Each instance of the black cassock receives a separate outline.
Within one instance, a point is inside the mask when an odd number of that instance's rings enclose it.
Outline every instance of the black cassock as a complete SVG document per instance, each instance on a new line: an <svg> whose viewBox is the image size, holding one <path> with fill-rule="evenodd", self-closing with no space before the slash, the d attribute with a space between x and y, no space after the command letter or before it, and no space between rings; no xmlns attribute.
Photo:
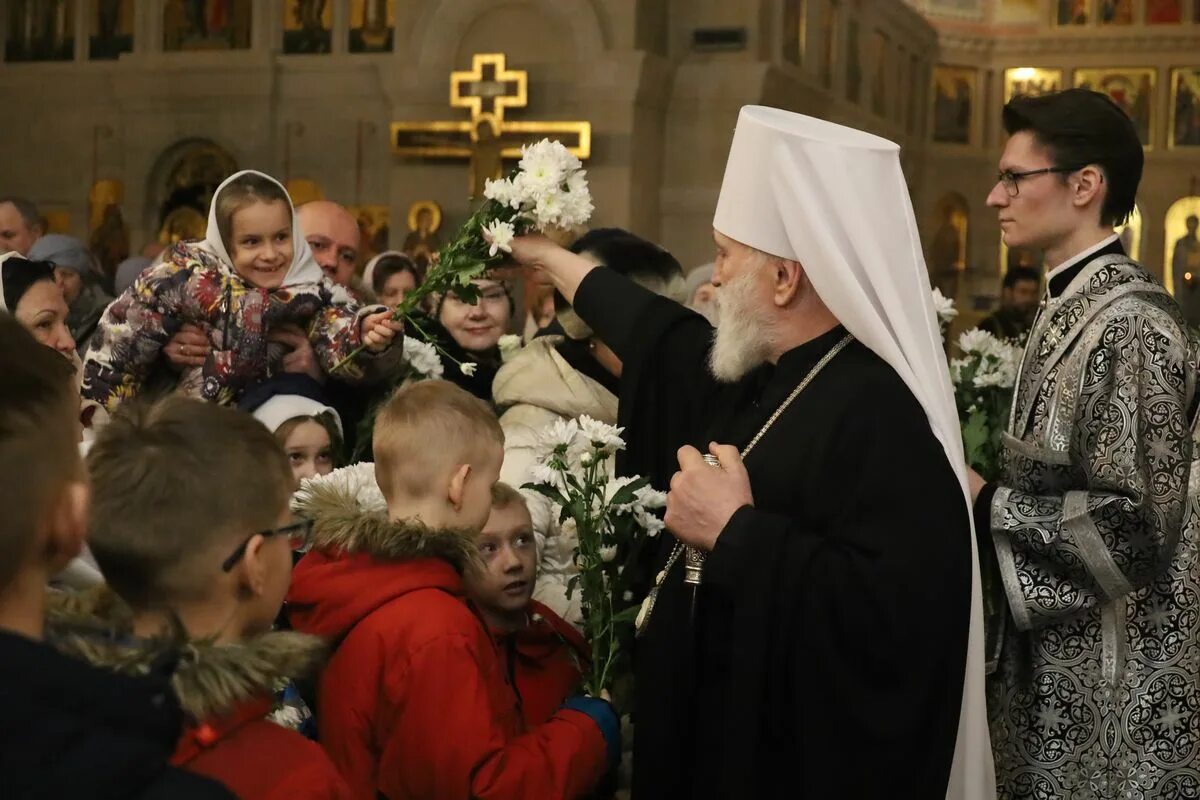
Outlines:
<svg viewBox="0 0 1200 800"><path fill-rule="evenodd" d="M958 726L969 624L971 560L968 510L958 481L918 402L892 368L856 340L836 356L781 416L746 460L755 502L734 514L708 558L692 624L692 590L683 583L682 558L670 570L634 655L636 680L634 798L941 798L945 794ZM706 452L709 440L744 447L817 362L846 335L842 327L785 353L776 366L762 367L736 384L717 384L706 368L713 330L703 318L605 269L596 269L582 283L575 300L576 311L624 361L619 412L629 446L617 467L626 474L644 474L663 490L677 468L676 449L690 443ZM650 573L662 569L675 540L663 533Z"/></svg>

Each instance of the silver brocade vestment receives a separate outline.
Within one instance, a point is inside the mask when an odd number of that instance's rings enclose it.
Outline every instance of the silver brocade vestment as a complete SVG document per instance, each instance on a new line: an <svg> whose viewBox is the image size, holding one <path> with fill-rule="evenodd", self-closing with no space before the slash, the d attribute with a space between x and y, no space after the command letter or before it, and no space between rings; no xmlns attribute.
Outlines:
<svg viewBox="0 0 1200 800"><path fill-rule="evenodd" d="M1191 405L1195 378L1195 350L1176 304L1143 269L1123 256L1105 256L1088 263L1060 298L1050 299L1032 330L1016 391L1006 444L1005 476L991 506L991 526L1003 589L1010 611L996 674L989 678L988 705L1001 798L1200 798L1200 565L1194 493Z"/></svg>

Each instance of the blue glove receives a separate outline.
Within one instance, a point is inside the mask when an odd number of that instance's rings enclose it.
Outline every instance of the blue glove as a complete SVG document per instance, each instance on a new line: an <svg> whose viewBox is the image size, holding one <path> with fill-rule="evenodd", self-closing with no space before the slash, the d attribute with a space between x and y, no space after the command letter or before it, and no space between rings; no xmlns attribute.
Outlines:
<svg viewBox="0 0 1200 800"><path fill-rule="evenodd" d="M614 707L604 699L581 695L568 698L563 704L563 708L580 712L589 716L599 728L607 745L608 765L610 773L619 767L621 755L620 723Z"/></svg>

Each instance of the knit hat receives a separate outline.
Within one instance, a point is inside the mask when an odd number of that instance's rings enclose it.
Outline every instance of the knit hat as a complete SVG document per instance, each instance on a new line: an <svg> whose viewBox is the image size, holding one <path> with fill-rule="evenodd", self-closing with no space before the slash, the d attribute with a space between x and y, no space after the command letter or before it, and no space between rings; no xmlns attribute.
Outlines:
<svg viewBox="0 0 1200 800"><path fill-rule="evenodd" d="M80 240L64 234L46 234L35 241L28 253L29 260L48 261L61 268L68 269L83 275L93 271L94 259L84 243Z"/></svg>

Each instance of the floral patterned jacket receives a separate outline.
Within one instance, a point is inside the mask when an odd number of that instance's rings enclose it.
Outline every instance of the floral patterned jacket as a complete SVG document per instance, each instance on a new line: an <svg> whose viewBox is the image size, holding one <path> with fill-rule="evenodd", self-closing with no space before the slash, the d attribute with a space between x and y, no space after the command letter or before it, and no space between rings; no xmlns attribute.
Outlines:
<svg viewBox="0 0 1200 800"><path fill-rule="evenodd" d="M247 387L270 376L279 368L287 348L267 340L271 330L286 324L296 325L307 332L321 367L329 374L334 365L362 344L361 323L365 316L383 310L382 306L359 307L344 289L324 279L267 290L251 286L227 265L195 244L181 243L171 248L162 264L146 272L105 311L85 358L82 395L110 409L142 392L161 361L161 350L186 322L205 330L213 348L203 367L185 369L179 379L178 390L189 395L226 405L234 403ZM392 368L399 369L403 348L393 347L382 354L363 353L334 376L340 380L355 382L384 375Z"/></svg>

